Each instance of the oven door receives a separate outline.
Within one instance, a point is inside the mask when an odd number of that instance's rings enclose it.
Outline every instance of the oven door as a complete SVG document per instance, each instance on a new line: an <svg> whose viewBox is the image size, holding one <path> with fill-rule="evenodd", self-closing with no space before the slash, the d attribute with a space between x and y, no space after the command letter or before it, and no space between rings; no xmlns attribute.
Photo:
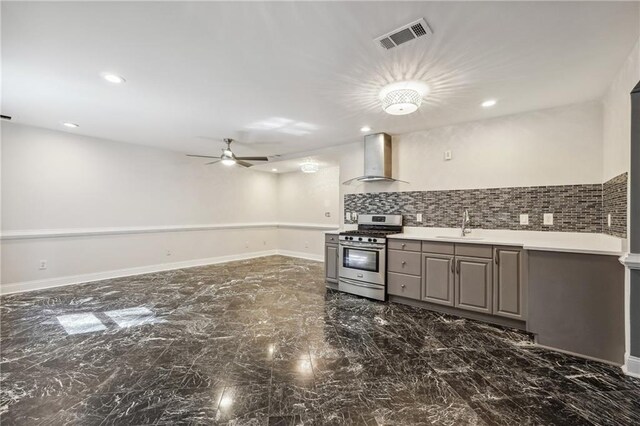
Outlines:
<svg viewBox="0 0 640 426"><path fill-rule="evenodd" d="M339 277L343 278L383 285L385 284L386 254L384 245L369 244L361 243L341 243L339 257Z"/></svg>

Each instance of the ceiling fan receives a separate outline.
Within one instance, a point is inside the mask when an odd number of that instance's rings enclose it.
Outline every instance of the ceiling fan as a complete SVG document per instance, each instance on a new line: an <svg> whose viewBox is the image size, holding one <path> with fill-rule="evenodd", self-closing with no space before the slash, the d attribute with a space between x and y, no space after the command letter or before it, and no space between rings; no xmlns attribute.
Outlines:
<svg viewBox="0 0 640 426"><path fill-rule="evenodd" d="M231 149L230 144L235 141L230 138L226 138L222 140L227 144L227 147L222 149L222 153L221 157L190 154L186 155L190 157L209 158L215 158L216 160L205 164L205 165L214 164L220 162L225 165L229 165L238 164L244 167L250 167L254 165L246 161L268 161L268 158L264 156L246 157L239 157L234 154Z"/></svg>

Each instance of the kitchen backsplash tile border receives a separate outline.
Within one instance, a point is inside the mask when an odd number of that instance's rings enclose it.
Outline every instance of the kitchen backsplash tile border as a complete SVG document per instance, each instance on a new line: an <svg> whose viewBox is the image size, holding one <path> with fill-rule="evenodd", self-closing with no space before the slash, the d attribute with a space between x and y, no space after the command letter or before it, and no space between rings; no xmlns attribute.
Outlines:
<svg viewBox="0 0 640 426"><path fill-rule="evenodd" d="M459 227L461 223L462 210L469 210L472 228L495 229L605 233L626 238L626 200L627 172L603 184L592 184L453 190L360 193L344 195L344 211L362 214L403 214L405 226L440 227ZM542 224L544 213L554 213L554 224L550 226ZM520 214L529 214L529 225L520 225ZM612 212L612 228L607 227L606 215ZM423 222L416 222L416 213L422 213ZM356 223L356 220L345 220L345 223Z"/></svg>

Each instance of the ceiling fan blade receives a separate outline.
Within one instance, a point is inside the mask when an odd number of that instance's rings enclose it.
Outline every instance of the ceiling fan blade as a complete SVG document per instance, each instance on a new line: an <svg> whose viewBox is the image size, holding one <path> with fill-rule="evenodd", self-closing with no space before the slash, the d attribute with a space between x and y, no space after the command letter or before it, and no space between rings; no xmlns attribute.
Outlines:
<svg viewBox="0 0 640 426"><path fill-rule="evenodd" d="M252 164L241 160L237 158L236 159L236 163L244 167L248 167L247 168L252 166Z"/></svg>
<svg viewBox="0 0 640 426"><path fill-rule="evenodd" d="M234 157L238 160L255 161L269 161L268 157L261 156L263 157Z"/></svg>
<svg viewBox="0 0 640 426"><path fill-rule="evenodd" d="M186 154L186 156L190 157L207 158L221 158L218 156L210 156L200 155Z"/></svg>
<svg viewBox="0 0 640 426"><path fill-rule="evenodd" d="M211 162L205 163L205 165L209 165L217 163L221 161L222 160L216 160Z"/></svg>

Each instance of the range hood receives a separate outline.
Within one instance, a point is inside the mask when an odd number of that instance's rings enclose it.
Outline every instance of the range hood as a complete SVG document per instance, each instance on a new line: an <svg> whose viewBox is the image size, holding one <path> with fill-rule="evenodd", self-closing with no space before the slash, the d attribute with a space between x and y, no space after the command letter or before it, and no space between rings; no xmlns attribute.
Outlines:
<svg viewBox="0 0 640 426"><path fill-rule="evenodd" d="M344 186L355 182L407 182L392 178L392 140L391 136L385 133L378 133L365 136L364 141L364 175L359 177L353 178L343 182Z"/></svg>

